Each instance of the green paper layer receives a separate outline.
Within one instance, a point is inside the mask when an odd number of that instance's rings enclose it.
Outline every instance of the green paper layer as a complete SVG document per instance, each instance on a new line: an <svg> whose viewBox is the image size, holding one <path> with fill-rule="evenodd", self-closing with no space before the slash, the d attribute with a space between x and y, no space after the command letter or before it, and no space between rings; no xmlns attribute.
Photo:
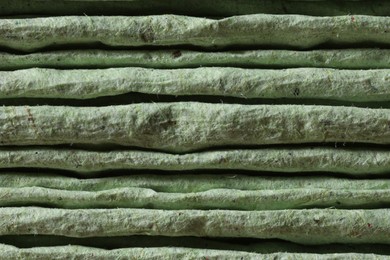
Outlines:
<svg viewBox="0 0 390 260"><path fill-rule="evenodd" d="M5 207L0 209L0 215L2 222L0 229L0 235L20 235L24 234L53 235L76 237L141 235L223 237L231 237L273 239L281 239L304 244L351 243L378 243L389 244L390 238L390 211L386 209L364 210L316 209L306 210L247 211L217 210L170 210L128 209L53 209L34 207L11 208Z"/></svg>
<svg viewBox="0 0 390 260"><path fill-rule="evenodd" d="M390 101L390 83L389 70L343 70L312 68L307 68L280 70L267 70L228 68L209 68L162 70L139 68L120 68L100 70L60 70L32 68L10 72L0 72L2 83L0 87L0 98L20 98L24 97L82 99L119 95L132 92L149 94L183 96L199 95L216 96L226 96L242 98L289 99L327 99L331 100L365 102L382 101Z"/></svg>
<svg viewBox="0 0 390 260"><path fill-rule="evenodd" d="M145 248L126 248L111 250L106 250L102 249L71 245L65 246L46 247L24 248L17 248L13 246L2 244L0 247L1 252L0 256L9 259L23 259L27 258L34 259L67 259L72 258L81 259L126 259L130 258L137 259L170 259L174 260L179 259L234 259L238 260L261 259L269 260L280 259L319 259L324 260L365 259L374 260L387 259L387 256L372 254L346 253L329 254L291 253L283 253L259 254L246 252L223 250L197 249L189 248L167 247Z"/></svg>
<svg viewBox="0 0 390 260"><path fill-rule="evenodd" d="M24 106L10 106L0 108L0 127L2 145L49 145L69 143L100 144L114 144L157 149L174 152L183 152L219 146L229 146L329 142L344 142L382 144L390 144L390 110L347 107L288 105L254 105L212 104L188 102L181 103L145 103L117 106L102 107Z"/></svg>
<svg viewBox="0 0 390 260"><path fill-rule="evenodd" d="M224 52L208 52L192 51L181 49L174 50L113 50L109 51L103 50L82 50L52 51L24 54L16 54L0 52L0 69L5 70L26 69L34 67L51 68L87 68L134 67L161 68L195 68L201 66L206 67L210 66L229 67L274 68L314 67L344 69L390 69L390 50L386 49L358 49L320 50L301 51L279 50L226 51Z"/></svg>
<svg viewBox="0 0 390 260"><path fill-rule="evenodd" d="M327 172L344 173L357 176L361 175L390 173L390 151L369 149L351 149L320 147L303 148L287 147L283 148L244 149L226 150L221 150L184 154L172 154L159 152L131 150L101 151L90 151L71 149L29 148L13 149L0 149L0 168L24 167L29 168L46 168L76 171L86 175L93 175L93 172L108 170L137 169L161 170L174 171L204 169L225 169L280 172Z"/></svg>
<svg viewBox="0 0 390 260"><path fill-rule="evenodd" d="M7 172L0 174L0 187L7 188L39 187L58 190L77 191L89 191L94 192L132 187L137 188L151 189L157 192L176 193L191 193L202 192L215 189L229 189L247 191L272 190L276 191L293 189L334 190L352 191L366 190L373 191L390 189L390 179L357 179L321 176L291 176L287 177L267 176L250 176L230 173L208 174L201 173L191 174L166 174L162 175L144 174L134 174L134 172L128 171L128 175L100 178L92 178L82 179L52 174L35 173Z"/></svg>
<svg viewBox="0 0 390 260"><path fill-rule="evenodd" d="M390 20L386 17L365 16L359 15L353 16L315 17L296 15L277 15L257 14L232 17L219 20L172 15L148 16L136 16L132 17L122 16L73 16L21 19L0 19L0 46L22 51L30 52L50 46L102 44L106 46L113 47L172 46L189 45L211 49L216 48L224 48L233 46L280 47L299 49L311 48L326 44L331 46L354 47L361 45L390 46L390 29Z"/></svg>
<svg viewBox="0 0 390 260"><path fill-rule="evenodd" d="M377 208L390 205L390 190L362 190L310 189L306 188L292 189L245 191L230 189L217 189L194 193L160 193L151 189L137 188L117 188L98 192L57 190L37 187L15 188L0 188L0 206L20 206L43 205L58 208L142 208L175 210L188 209L215 209L238 210L276 210L314 208L327 208L332 207L348 209ZM285 182L289 181L286 177Z"/></svg>

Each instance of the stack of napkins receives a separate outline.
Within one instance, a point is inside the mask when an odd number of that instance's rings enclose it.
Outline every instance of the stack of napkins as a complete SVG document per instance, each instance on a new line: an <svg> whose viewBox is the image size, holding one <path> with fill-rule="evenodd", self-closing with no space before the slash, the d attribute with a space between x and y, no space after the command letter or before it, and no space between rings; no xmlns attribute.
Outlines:
<svg viewBox="0 0 390 260"><path fill-rule="evenodd" d="M390 1L376 1L198 0L120 0L17 0L0 2L0 259L387 259L390 255L390 127Z"/></svg>

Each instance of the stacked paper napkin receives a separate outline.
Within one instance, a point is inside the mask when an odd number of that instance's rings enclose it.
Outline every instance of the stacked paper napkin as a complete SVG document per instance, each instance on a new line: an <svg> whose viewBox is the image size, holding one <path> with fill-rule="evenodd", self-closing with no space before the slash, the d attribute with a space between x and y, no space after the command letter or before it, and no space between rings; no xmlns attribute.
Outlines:
<svg viewBox="0 0 390 260"><path fill-rule="evenodd" d="M390 140L390 1L239 0L120 0L16 0L0 2L0 259L387 259L390 254Z"/></svg>

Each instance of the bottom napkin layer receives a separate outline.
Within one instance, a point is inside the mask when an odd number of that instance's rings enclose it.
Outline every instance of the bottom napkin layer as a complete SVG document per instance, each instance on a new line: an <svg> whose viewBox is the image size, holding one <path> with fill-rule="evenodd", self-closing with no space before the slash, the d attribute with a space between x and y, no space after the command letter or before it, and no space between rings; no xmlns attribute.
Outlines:
<svg viewBox="0 0 390 260"><path fill-rule="evenodd" d="M56 247L60 246L73 245L111 250L115 249L130 248L157 248L166 247L202 249L215 250L224 250L250 252L261 254L269 254L282 252L289 253L316 254L331 254L348 253L371 254L386 255L390 256L390 247L385 244L344 244L336 243L321 245L304 245L276 239L228 238L230 237L217 238L195 237L187 237L148 236L144 235L107 237L97 237L79 238L50 235L9 235L7 236L0 236L0 244L5 244L14 246L20 248L47 247Z"/></svg>
<svg viewBox="0 0 390 260"><path fill-rule="evenodd" d="M388 259L387 256L372 254L347 253L343 254L319 254L297 253L282 253L260 254L245 252L222 250L194 249L169 247L155 248L132 248L108 250L78 246L38 247L34 248L22 249L0 243L0 258L5 259L94 259L181 259L260 259L339 259Z"/></svg>

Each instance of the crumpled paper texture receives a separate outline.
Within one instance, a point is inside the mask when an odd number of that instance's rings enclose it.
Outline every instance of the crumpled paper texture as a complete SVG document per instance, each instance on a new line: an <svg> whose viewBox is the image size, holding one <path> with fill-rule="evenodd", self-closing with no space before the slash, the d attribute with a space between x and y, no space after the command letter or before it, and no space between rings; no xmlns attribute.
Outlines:
<svg viewBox="0 0 390 260"><path fill-rule="evenodd" d="M213 52L192 51L184 49L166 50L103 50L99 49L91 50L64 50L50 51L22 54L17 54L0 52L0 69L6 70L25 69L34 67L71 69L78 68L140 67L149 68L196 68L200 65L204 67L211 66L223 67L266 68L315 67L341 69L390 69L390 50L386 49L357 49L328 49L301 51L285 50L257 50Z"/></svg>
<svg viewBox="0 0 390 260"><path fill-rule="evenodd" d="M318 17L295 15L283 15L255 14L229 17L220 20L174 15L140 16L127 17L123 16L72 16L19 19L0 19L0 46L27 52L36 51L45 47L68 44L80 44L89 45L98 43L113 47L170 46L191 45L210 49L237 46L246 46L305 49L324 44L347 47L355 44L369 43L390 46L390 31L385 29L390 27L390 20L386 17L358 15L353 16Z"/></svg>
<svg viewBox="0 0 390 260"><path fill-rule="evenodd" d="M103 107L34 106L9 106L0 108L1 145L49 145L69 143L100 144L113 144L157 149L172 152L187 152L202 149L221 146L235 146L277 144L338 142L385 144L390 144L390 109L375 109L351 107L288 105L260 105L214 104L195 102L175 102L171 103L144 103Z"/></svg>
<svg viewBox="0 0 390 260"><path fill-rule="evenodd" d="M30 168L45 168L74 171L87 176L97 171L114 170L130 170L134 169L175 171L216 169L225 170L246 170L262 172L284 172L288 173L323 172L343 173L353 176L358 176L384 174L390 171L390 152L383 149L356 149L320 147L313 147L303 148L291 146L281 148L243 149L218 150L214 149L209 151L175 154L160 152L132 150L92 151L77 149L31 148L8 149L4 148L0 149L0 168L15 168L19 167Z"/></svg>
<svg viewBox="0 0 390 260"><path fill-rule="evenodd" d="M39 235L55 235L76 237L145 235L158 236L186 236L225 237L227 233L231 237L273 239L279 239L306 244L349 243L375 243L388 244L390 240L390 222L388 209L358 210L324 209L256 211L210 210L167 210L145 209L67 209L32 207L2 207L0 211L0 216L3 222L0 226L0 235L32 234Z"/></svg>
<svg viewBox="0 0 390 260"><path fill-rule="evenodd" d="M136 259L160 259L162 258L171 260L182 259L220 259L253 260L261 258L265 260L284 259L319 259L330 260L359 259L378 260L387 259L386 256L371 254L347 253L328 254L300 253L283 253L261 254L246 252L223 250L195 249L185 248L164 247L158 248L126 248L111 250L98 249L72 245L51 247L27 248L18 248L6 245L1 245L0 248L7 259L21 259L25 258L42 259L66 259L70 258L83 259L127 259L130 257Z"/></svg>
<svg viewBox="0 0 390 260"><path fill-rule="evenodd" d="M59 0L9 1L0 2L0 124L0 259L11 259L272 259L385 259L390 253L390 179L386 178L390 170L390 91L389 87L390 1L323 1L217 0L213 1L147 0Z"/></svg>
<svg viewBox="0 0 390 260"><path fill-rule="evenodd" d="M305 68L269 70L212 67L214 68L197 68L191 69L161 70L141 68L115 68L100 70L60 70L35 68L8 72L0 72L1 81L0 88L0 98L23 98L27 97L50 98L84 99L125 94L133 92L149 94L180 96L202 95L247 98L280 99L284 98L297 99L325 99L345 101L367 102L378 101L390 101L390 77L387 69L377 70L342 70L318 68Z"/></svg>

